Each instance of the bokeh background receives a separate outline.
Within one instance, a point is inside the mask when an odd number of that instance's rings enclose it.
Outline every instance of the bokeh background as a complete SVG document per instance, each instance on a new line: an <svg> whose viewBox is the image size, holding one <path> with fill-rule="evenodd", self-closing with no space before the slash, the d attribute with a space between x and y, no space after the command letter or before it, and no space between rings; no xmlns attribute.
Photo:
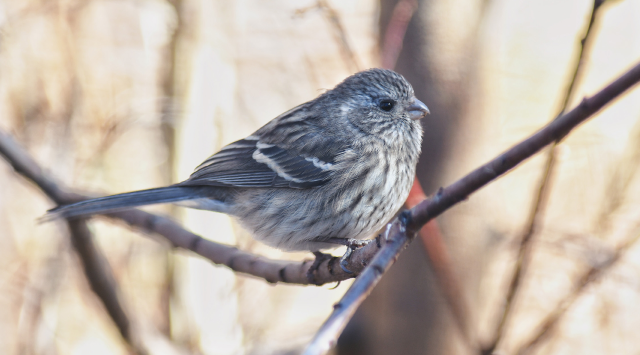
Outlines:
<svg viewBox="0 0 640 355"><path fill-rule="evenodd" d="M381 66L389 48L385 37L398 0L261 1L257 0L1 0L0 5L0 128L14 137L56 181L74 190L100 195L154 187L184 180L196 165L223 146L245 136L285 110L313 98L358 70ZM89 225L113 273L136 339L135 347L125 342L88 284L63 223L37 224L36 219L54 205L33 185L23 180L2 160L0 168L0 354L126 354L145 351L151 354L299 354L352 282L316 287L277 285L237 274L182 251L176 251L149 235L96 217ZM404 39L390 38L400 52L394 67L412 83L418 96L433 112L424 120L425 138L418 176L427 194L449 184L537 130L560 112L594 5L591 0L422 0L405 2L411 16ZM531 352L541 354L634 354L640 352L640 248L633 244L640 231L640 88L619 99L564 140L555 150L556 164L550 175L549 193L538 216L524 274L495 350L499 354L519 353L549 314L559 313L558 321ZM545 167L546 154L540 154L446 213L438 221L462 292L458 301L466 305L463 330L448 306L420 240L414 242L380 283L346 329L333 354L477 354L494 340L520 245ZM569 107L601 88L640 59L640 0L609 0L599 8ZM303 260L311 255L283 253L255 242L227 216L166 206L149 207L150 211L170 215L198 235L273 258Z"/></svg>

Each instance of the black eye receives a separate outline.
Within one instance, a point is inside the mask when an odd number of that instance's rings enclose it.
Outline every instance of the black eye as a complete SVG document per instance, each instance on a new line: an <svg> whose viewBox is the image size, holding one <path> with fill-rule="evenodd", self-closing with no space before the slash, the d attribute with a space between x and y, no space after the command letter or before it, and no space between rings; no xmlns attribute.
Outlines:
<svg viewBox="0 0 640 355"><path fill-rule="evenodd" d="M387 99L380 101L379 106L380 110L381 109L388 112L392 110L395 104L394 100Z"/></svg>

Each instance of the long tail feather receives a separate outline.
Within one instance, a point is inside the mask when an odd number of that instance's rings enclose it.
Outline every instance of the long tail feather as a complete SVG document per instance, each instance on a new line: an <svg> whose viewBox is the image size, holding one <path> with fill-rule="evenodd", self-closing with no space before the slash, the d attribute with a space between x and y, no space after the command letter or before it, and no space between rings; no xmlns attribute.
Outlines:
<svg viewBox="0 0 640 355"><path fill-rule="evenodd" d="M50 210L41 220L46 221L58 218L63 218L100 213L104 213L146 205L162 203L170 203L188 200L207 198L207 193L200 187L170 186L119 194L87 200L72 204L60 206Z"/></svg>

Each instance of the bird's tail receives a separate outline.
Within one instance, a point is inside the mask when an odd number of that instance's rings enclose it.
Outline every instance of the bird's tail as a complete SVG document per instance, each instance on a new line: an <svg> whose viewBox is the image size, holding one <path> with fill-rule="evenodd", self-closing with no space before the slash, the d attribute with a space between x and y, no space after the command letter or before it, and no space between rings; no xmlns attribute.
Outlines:
<svg viewBox="0 0 640 355"><path fill-rule="evenodd" d="M65 218L83 215L89 215L99 213L106 213L141 206L162 203L173 203L188 200L196 200L210 197L203 187L168 186L164 187L137 191L92 199L87 200L67 205L63 205L50 210L43 216L42 221L47 221L59 218Z"/></svg>

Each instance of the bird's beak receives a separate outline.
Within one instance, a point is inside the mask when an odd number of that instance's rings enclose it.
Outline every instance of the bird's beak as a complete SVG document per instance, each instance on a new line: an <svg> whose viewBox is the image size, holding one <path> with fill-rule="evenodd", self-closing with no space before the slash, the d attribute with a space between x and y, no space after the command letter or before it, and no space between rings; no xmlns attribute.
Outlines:
<svg viewBox="0 0 640 355"><path fill-rule="evenodd" d="M422 102L415 98L414 98L410 106L409 106L405 109L408 111L409 115L412 120L418 120L430 113L430 112L427 106Z"/></svg>

